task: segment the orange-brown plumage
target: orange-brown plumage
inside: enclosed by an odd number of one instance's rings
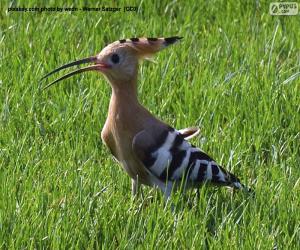
[[[137,86],[138,64],[139,60],[150,56],[171,44],[179,41],[181,37],[172,37],[168,38],[135,38],[119,40],[105,47],[98,55],[65,65],[49,73],[46,77],[62,69],[79,64],[93,61],[94,65],[72,72],[47,85],[46,88],[59,81],[78,73],[91,70],[101,72],[108,80],[112,88],[112,93],[107,118],[101,134],[101,138],[124,169],[133,180],[133,194],[137,191],[138,184],[143,184],[159,187],[168,198],[171,191],[182,179],[186,180],[187,186],[194,186],[208,180],[213,183],[240,188],[244,187],[236,177],[222,168],[211,158],[202,151],[189,144],[187,140],[200,132],[197,128],[190,128],[177,131],[155,117],[139,103],[137,95]]]

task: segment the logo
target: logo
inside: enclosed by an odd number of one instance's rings
[[[297,15],[298,13],[298,3],[296,2],[274,2],[270,3],[269,11],[270,15]]]

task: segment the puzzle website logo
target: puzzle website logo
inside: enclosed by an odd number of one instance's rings
[[[298,3],[296,2],[273,2],[269,4],[271,5],[270,6],[269,11],[270,15],[286,15],[290,16],[294,15],[298,15]]]

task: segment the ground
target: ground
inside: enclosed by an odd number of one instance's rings
[[[64,1],[39,4],[35,1],[1,2],[0,28],[0,249],[26,249],[41,248],[64,249],[72,248],[135,249],[189,249],[299,249],[300,233],[300,114],[300,52],[300,16],[270,16],[269,2],[257,1],[174,1],[118,2],[107,1],[92,3]],[[178,129],[190,126],[199,126],[202,134],[192,142],[206,151],[225,167],[240,177],[243,182],[255,190],[255,197],[238,192],[234,194],[223,188],[202,187],[197,194],[196,190],[181,195],[177,193],[173,195],[174,211],[167,207],[160,192],[148,187],[135,199],[131,198],[129,178],[113,159],[100,139],[100,132],[106,117],[111,90],[103,77],[96,73],[86,73],[67,80],[43,92],[39,80],[45,73],[67,62],[96,54],[108,43],[124,38],[147,36],[147,37],[184,36],[181,42],[159,53],[155,59],[157,63],[143,62],[139,74],[139,94],[141,102],[154,114]],[[11,7],[83,7],[98,8],[120,7],[122,11],[87,12],[80,10],[72,12],[61,11],[27,12],[7,11]],[[137,6],[137,12],[122,12],[125,6]]]

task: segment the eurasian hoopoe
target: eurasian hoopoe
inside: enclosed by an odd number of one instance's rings
[[[218,185],[227,186],[238,189],[246,189],[239,179],[216,163],[213,159],[201,150],[190,144],[187,140],[199,132],[198,128],[190,128],[177,131],[155,117],[139,103],[137,95],[137,86],[138,64],[139,59],[146,58],[182,39],[178,36],[166,38],[139,38],[123,39],[107,45],[98,55],[64,65],[47,74],[43,79],[60,70],[84,63],[94,63],[94,65],[79,69],[67,74],[47,85],[44,89],[57,82],[76,74],[87,71],[97,71],[103,73],[108,80],[112,88],[112,92],[107,119],[101,134],[101,138],[121,165],[132,179],[132,193],[136,194],[139,184],[159,187],[168,199],[173,188],[177,188],[184,181],[185,187],[199,187],[202,183],[207,182]]]

